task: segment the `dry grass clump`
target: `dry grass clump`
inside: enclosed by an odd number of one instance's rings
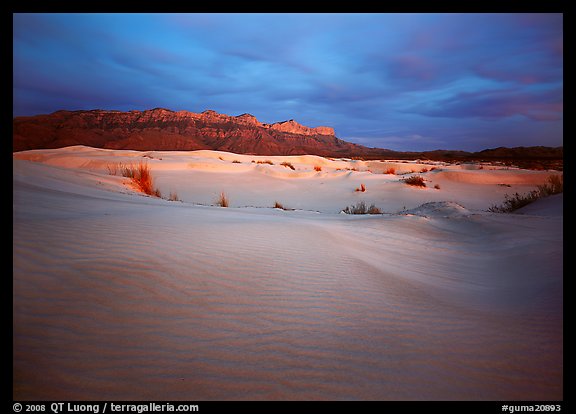
[[[322,167],[320,166],[316,166],[318,165],[314,166],[314,170],[318,172],[322,171]]]
[[[425,173],[429,171],[428,168],[425,167],[421,169],[420,172],[421,173]]]
[[[413,186],[422,187],[426,187],[426,185],[423,178],[419,176],[411,176],[403,180],[404,182],[409,185]]]
[[[511,196],[507,194],[505,196],[505,200],[502,205],[493,205],[488,210],[489,212],[504,213],[509,213],[519,209],[539,199],[555,194],[562,193],[563,191],[563,175],[554,175],[548,177],[547,183],[538,186],[537,189],[523,195],[516,193]]]
[[[238,163],[238,164],[242,162],[238,160],[233,160],[232,163]]]
[[[223,192],[221,192],[217,200],[216,201],[216,205],[217,205],[224,208],[229,207],[229,200],[225,193]]]
[[[438,189],[439,190],[440,189],[440,185],[439,184],[435,184],[434,187],[434,189]]]
[[[181,201],[178,196],[176,192],[171,191],[169,196],[168,201]]]
[[[295,170],[295,167],[289,162],[283,161],[280,165],[284,166],[293,170]]]
[[[287,211],[294,211],[294,209],[292,208],[288,208],[284,206],[284,205],[277,201],[276,200],[272,208],[281,209]]]
[[[395,168],[391,167],[384,171],[384,174],[388,174],[395,175],[396,173],[396,172]]]
[[[274,165],[274,163],[270,160],[265,160],[263,161],[257,161],[257,164],[265,164]]]
[[[365,192],[366,190],[366,188],[364,184],[360,184],[362,185],[360,187],[355,189],[356,192]]]
[[[137,164],[125,164],[119,163],[108,165],[107,168],[110,175],[121,175],[124,177],[130,178],[132,182],[137,189],[145,194],[160,198],[162,193],[156,188],[154,188],[153,180],[149,165],[145,162],[141,161]]]
[[[363,200],[355,205],[347,207],[341,211],[347,214],[352,214],[356,215],[361,214],[382,214],[382,211],[373,204],[371,204],[368,208]]]

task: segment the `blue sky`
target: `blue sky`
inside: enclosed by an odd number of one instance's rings
[[[333,126],[339,138],[364,145],[399,150],[460,149],[472,151],[501,146],[563,145],[563,15],[551,14],[316,14],[14,14],[13,19],[13,116],[32,115],[63,110],[91,109],[142,110],[158,107],[199,112],[210,109],[230,115],[250,113],[266,124],[291,119],[308,126]]]

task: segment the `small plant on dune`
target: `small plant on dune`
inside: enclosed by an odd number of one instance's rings
[[[181,201],[178,196],[176,192],[171,191],[169,196],[168,201]]]
[[[295,167],[289,162],[284,161],[284,162],[281,163],[281,165],[291,169],[294,170],[295,170]]]
[[[423,178],[418,176],[411,176],[403,180],[404,182],[409,185],[413,186],[422,187],[426,187],[426,185]]]
[[[221,207],[229,207],[229,200],[225,193],[223,192],[221,192],[215,204]]]
[[[272,208],[281,209],[287,211],[294,211],[294,209],[285,207],[284,205],[277,201],[276,200]]]
[[[154,188],[152,175],[149,167],[147,163],[141,162],[135,167],[134,167],[130,173],[132,181],[136,186],[141,191],[146,194],[157,197],[161,197],[160,191],[156,188]]]
[[[364,184],[360,184],[362,185],[360,187],[355,189],[356,192],[365,192],[366,190],[366,188]]]
[[[434,187],[434,188],[439,190],[440,188],[439,184],[435,184]]]
[[[562,193],[563,191],[563,175],[548,176],[547,183],[537,186],[537,189],[526,194],[520,195],[518,192],[511,196],[506,193],[504,202],[500,205],[494,205],[487,209],[489,212],[504,213],[509,213],[519,209],[539,199],[555,194]]]
[[[110,175],[122,175],[123,177],[130,178],[132,182],[138,190],[148,195],[161,198],[161,192],[156,188],[154,188],[152,175],[151,174],[150,168],[146,162],[141,161],[137,164],[127,164],[119,163],[108,165],[107,168]]]
[[[396,172],[395,168],[391,167],[384,171],[384,174],[388,174],[395,175],[396,173]]]
[[[420,172],[421,173],[425,173],[429,171],[428,168],[422,168]]]
[[[233,160],[232,163],[236,163],[239,164],[242,162],[238,160]]]
[[[274,163],[270,160],[265,160],[263,161],[257,161],[258,164],[265,164],[274,165]]]
[[[322,171],[322,167],[320,166],[316,166],[318,165],[314,166],[314,170],[318,172]]]
[[[355,205],[349,206],[342,210],[343,213],[356,215],[363,214],[382,214],[381,210],[372,203],[368,208],[363,200]]]
[[[107,166],[107,170],[109,175],[114,175],[114,176],[118,175],[119,165],[119,163],[115,163],[111,164],[108,164]]]

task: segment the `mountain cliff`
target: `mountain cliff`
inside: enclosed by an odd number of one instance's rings
[[[184,111],[177,112],[160,108],[150,110],[125,112],[104,110],[74,111],[58,111],[51,114],[28,117],[16,117],[13,121],[13,151],[19,151],[40,148],[54,148],[73,145],[86,145],[95,147],[115,149],[152,150],[190,150],[207,149],[263,155],[282,155],[313,154],[327,156],[348,155],[353,154],[358,155],[370,152],[368,148],[341,140],[336,137],[332,128],[323,126],[312,128],[301,125],[293,120],[270,124],[261,123],[253,116],[249,114],[230,116],[210,110],[199,113]]]

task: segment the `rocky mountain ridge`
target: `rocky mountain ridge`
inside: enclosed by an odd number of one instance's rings
[[[321,155],[333,155],[350,151],[357,153],[362,152],[363,147],[336,138],[333,128],[322,126],[311,128],[302,125],[293,120],[269,124],[259,122],[253,115],[246,114],[231,116],[209,110],[199,113],[184,111],[172,111],[161,107],[152,110],[123,112],[112,110],[58,111],[51,114],[26,117],[16,117],[13,121],[13,152],[38,148],[54,148],[72,145],[87,145],[104,148],[117,149],[152,150],[186,150],[209,149],[266,155],[287,155],[311,153]]]

